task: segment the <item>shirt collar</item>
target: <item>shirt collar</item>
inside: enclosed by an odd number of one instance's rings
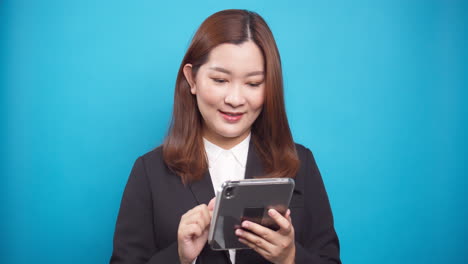
[[[208,159],[210,168],[214,164],[215,164],[217,160],[223,152],[231,152],[239,164],[240,165],[245,168],[246,164],[251,134],[250,134],[241,142],[232,148],[228,150],[226,150],[218,146],[204,138],[203,139],[205,149]]]

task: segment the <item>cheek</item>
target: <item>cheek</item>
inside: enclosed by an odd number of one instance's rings
[[[203,82],[201,82],[199,86],[197,88],[197,94],[196,94],[198,103],[201,103],[212,106],[217,105],[222,98],[222,94],[220,94],[219,89],[214,89],[217,87],[214,87]]]
[[[251,97],[250,104],[253,110],[257,111],[257,110],[259,111],[262,107],[264,103],[264,91],[263,89],[259,91],[258,91]]]

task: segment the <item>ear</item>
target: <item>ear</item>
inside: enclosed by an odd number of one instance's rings
[[[195,81],[193,77],[192,70],[192,64],[185,64],[183,68],[183,71],[184,75],[190,86],[190,90],[192,94],[196,94],[196,85]]]

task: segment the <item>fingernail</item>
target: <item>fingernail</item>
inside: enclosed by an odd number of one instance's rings
[[[236,235],[237,235],[241,236],[242,234],[242,230],[238,229],[235,231]]]
[[[290,212],[291,213],[289,208],[287,211],[287,216],[290,216]]]
[[[269,209],[268,212],[270,216],[273,216],[275,214],[275,210],[271,209]]]
[[[248,223],[247,221],[244,221],[242,224],[243,227],[247,228],[249,224]]]

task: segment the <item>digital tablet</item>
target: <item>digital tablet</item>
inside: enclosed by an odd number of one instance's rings
[[[275,230],[280,228],[268,214],[268,209],[275,209],[280,213],[284,215],[288,209],[294,188],[294,180],[290,178],[264,178],[262,179],[248,179],[237,181],[227,181],[222,184],[221,188],[217,193],[215,206],[211,221],[208,240],[212,250],[245,249],[249,247],[239,241],[235,233],[236,228],[241,228],[242,221],[247,220],[257,223]]]

